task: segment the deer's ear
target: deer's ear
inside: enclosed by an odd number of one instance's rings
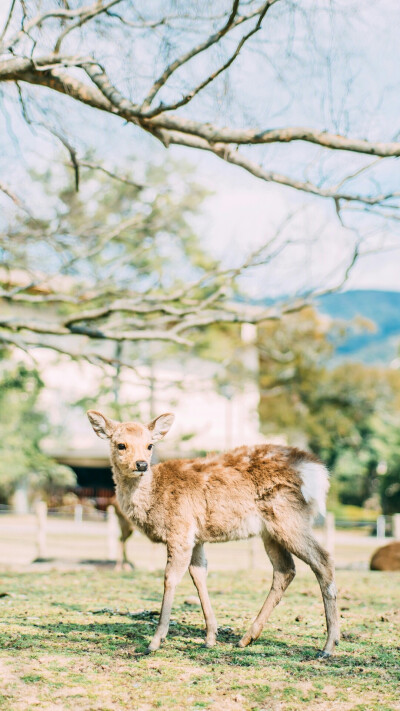
[[[158,441],[164,437],[168,432],[174,421],[175,417],[172,413],[166,413],[159,416],[147,425],[147,427],[150,431],[152,436],[152,442]]]
[[[117,425],[116,422],[108,418],[101,413],[93,410],[88,410],[87,415],[94,431],[99,437],[103,439],[107,439],[111,437]]]

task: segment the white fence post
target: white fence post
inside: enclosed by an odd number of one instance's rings
[[[107,538],[108,560],[117,560],[118,556],[118,549],[119,529],[118,522],[114,506],[111,505],[107,507]]]
[[[335,517],[333,513],[327,511],[325,519],[325,542],[326,548],[329,553],[333,555],[334,554],[335,540]]]
[[[384,514],[377,517],[377,525],[376,534],[377,538],[383,538],[385,537],[385,533],[386,523]]]
[[[29,512],[28,493],[28,489],[26,479],[18,484],[13,496],[12,500],[12,504],[15,514],[25,515]]]
[[[74,509],[74,521],[79,523],[82,522],[83,518],[83,508],[81,504],[77,504]]]
[[[47,554],[46,538],[47,528],[47,504],[43,501],[39,501],[36,505],[37,529],[37,535],[36,539],[37,549],[37,558],[45,558]]]
[[[400,513],[397,513],[393,515],[392,520],[392,534],[395,540],[400,540]]]

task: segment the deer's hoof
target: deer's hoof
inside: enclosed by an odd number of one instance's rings
[[[121,570],[128,572],[135,570],[135,566],[133,563],[129,562],[125,562],[120,569]]]
[[[331,653],[323,650],[321,651],[319,651],[316,656],[317,659],[325,659],[331,657],[332,655]]]
[[[216,645],[216,641],[215,639],[213,640],[205,640],[204,645],[204,647],[209,649],[214,647]]]
[[[253,641],[252,637],[246,634],[245,636],[241,638],[237,644],[237,647],[240,648],[244,648],[251,644]]]

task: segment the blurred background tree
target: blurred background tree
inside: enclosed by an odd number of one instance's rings
[[[397,433],[400,422],[400,406],[398,394],[400,389],[400,372],[384,367],[368,367],[361,363],[347,362],[334,365],[334,342],[338,342],[340,328],[313,309],[307,309],[300,313],[286,318],[279,324],[271,323],[259,328],[260,398],[259,412],[262,430],[266,433],[286,433],[289,443],[308,447],[324,461],[333,473],[331,500],[344,504],[369,507],[379,509],[381,502],[385,509],[396,507],[399,477],[399,445]]]
[[[132,367],[141,362],[149,367],[148,385],[151,392],[152,361],[177,354],[173,343],[155,343],[145,339],[132,342],[93,340],[94,346],[90,352],[83,341],[77,349],[70,339],[61,341],[35,330],[35,324],[45,310],[48,323],[75,317],[77,302],[90,295],[90,315],[76,323],[76,331],[102,327],[102,313],[107,319],[109,298],[123,299],[134,294],[136,299],[132,315],[127,302],[123,328],[136,329],[137,312],[153,311],[153,304],[146,304],[146,297],[150,292],[153,300],[161,299],[159,310],[166,319],[176,319],[175,309],[162,301],[166,294],[176,293],[175,308],[179,308],[180,294],[184,297],[188,282],[195,284],[190,296],[208,297],[207,277],[214,271],[215,263],[200,246],[194,228],[194,217],[208,192],[193,180],[193,170],[185,164],[131,165],[130,176],[118,180],[94,167],[89,160],[87,169],[81,172],[80,191],[76,192],[68,166],[34,174],[38,190],[46,194],[46,209],[40,221],[20,212],[5,234],[0,251],[0,266],[6,290],[12,292],[11,320],[19,315],[33,327],[24,344],[33,353],[44,345],[60,353],[106,367],[95,391],[75,404],[81,412],[90,407],[106,406],[115,418],[138,418],[137,402],[120,402],[120,375],[122,366]],[[16,360],[18,351],[2,350],[3,367],[0,382],[0,453],[0,498],[6,502],[17,488],[46,492],[55,484],[71,485],[75,482],[72,470],[59,465],[42,451],[41,442],[50,432],[50,423],[37,404],[43,385],[38,369]],[[114,316],[113,327],[117,335],[122,326],[119,312]],[[71,322],[71,337],[75,327]],[[22,301],[17,300],[22,291]]]
[[[194,180],[192,167],[183,163],[137,164],[132,160],[125,177],[116,179],[107,173],[98,170],[95,163],[88,161],[80,176],[80,192],[76,191],[70,170],[65,165],[40,173],[31,171],[41,197],[42,215],[39,220],[22,213],[9,225],[3,239],[1,254],[3,264],[7,269],[18,268],[47,281],[56,276],[71,276],[70,282],[59,282],[59,298],[52,298],[53,303],[63,303],[72,309],[79,296],[93,292],[91,307],[107,302],[113,297],[121,297],[135,293],[147,294],[154,288],[154,296],[164,294],[172,287],[184,286],[188,280],[216,267],[215,263],[200,246],[192,221],[208,192]]]
[[[10,326],[26,346],[40,345],[95,362],[119,363],[122,341],[136,344],[136,354],[147,353],[149,340],[175,343],[183,340],[174,331],[184,315],[190,320],[210,295],[219,293],[223,277],[218,275],[217,263],[200,245],[194,224],[202,203],[208,192],[194,180],[192,168],[182,163],[146,164],[130,164],[130,171],[121,179],[98,169],[95,163],[88,161],[80,179],[80,192],[76,191],[67,166],[35,175],[37,188],[46,198],[40,221],[21,212],[4,233],[0,250],[0,280],[3,284],[2,297],[13,311],[0,325],[4,338],[8,337]],[[110,355],[96,353],[96,347],[105,341]],[[27,318],[25,309],[31,307],[34,320]],[[135,351],[131,348],[131,366],[135,363]],[[11,342],[18,346],[18,340],[11,336]]]
[[[5,350],[0,353],[3,363],[0,373],[0,503],[6,503],[11,495],[18,489],[27,490],[33,496],[45,493],[50,493],[57,487],[74,485],[75,476],[70,468],[57,464],[41,450],[41,440],[49,433],[49,423],[45,412],[41,411],[38,405],[38,400],[43,383],[37,370],[24,364],[7,361]]]

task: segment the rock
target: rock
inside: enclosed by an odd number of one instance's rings
[[[400,571],[400,541],[395,541],[376,550],[373,555],[370,562],[370,569],[378,571]]]

